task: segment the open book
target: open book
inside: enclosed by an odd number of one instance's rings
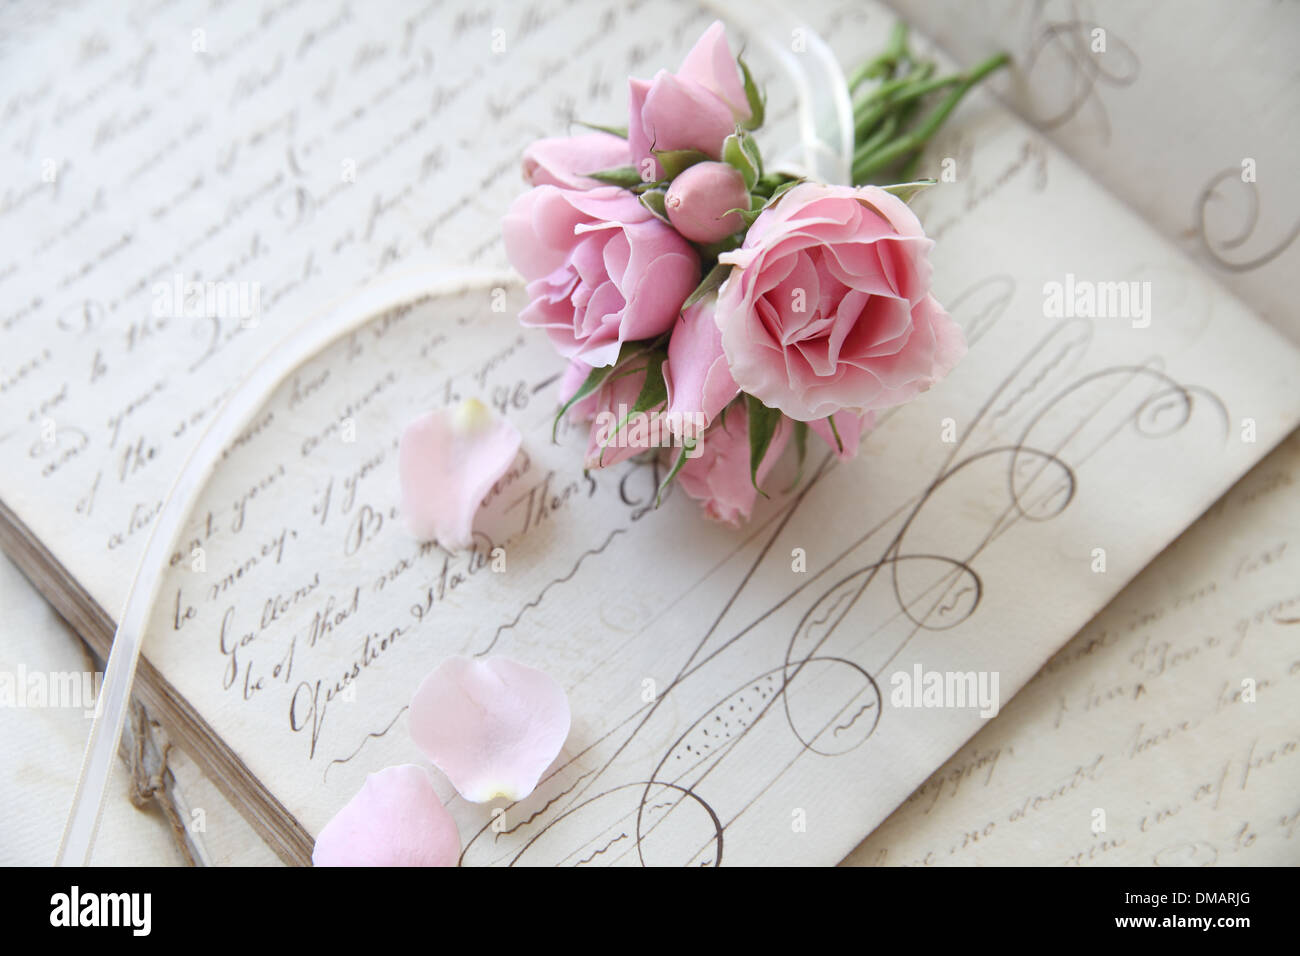
[[[196,432],[226,397],[232,381],[278,334],[362,285],[413,272],[464,277],[458,292],[414,298],[303,365],[225,455],[165,579],[136,685],[139,698],[286,861],[307,862],[314,835],[374,769],[419,759],[403,723],[413,687],[445,655],[503,653],[552,673],[568,690],[575,720],[565,751],[534,794],[499,817],[439,786],[460,827],[467,864],[835,863],[900,804],[1167,544],[1300,421],[1299,354],[1023,123],[982,95],[964,105],[950,138],[957,179],[914,201],[935,247],[936,293],[963,327],[972,351],[942,387],[881,419],[852,464],[817,455],[798,494],[773,494],[742,532],[704,524],[677,494],[654,508],[655,467],[636,463],[583,475],[576,433],[549,434],[559,364],[543,340],[515,326],[521,290],[502,276],[498,219],[517,190],[521,147],[573,117],[598,121],[623,112],[623,78],[673,63],[713,16],[695,4],[534,8],[501,20],[461,2],[391,11],[276,7],[220,15],[178,4],[77,34],[35,21],[9,68],[24,81],[5,107],[29,165],[1,209],[4,356],[0,544],[101,655],[151,521]],[[396,508],[395,443],[402,424],[423,409],[474,395],[509,415],[525,433],[523,451],[480,515],[478,547],[453,556],[411,538]],[[893,18],[880,8],[836,48],[856,61],[880,45]],[[226,307],[185,301],[189,282],[220,284]],[[834,31],[838,8],[811,2],[803,12],[813,30]]]

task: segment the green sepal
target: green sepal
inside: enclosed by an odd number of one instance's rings
[[[920,191],[925,188],[936,184],[937,180],[930,178],[903,183],[881,186],[880,188],[907,203]]]
[[[767,208],[773,206],[786,192],[805,181],[802,179],[790,180],[776,187],[764,204],[763,208]]]
[[[638,196],[646,192],[654,190],[665,190],[669,184],[669,180],[652,180],[650,181],[644,181],[635,186],[631,187],[630,191]]]
[[[600,365],[589,372],[568,401],[561,406],[559,411],[555,413],[555,419],[551,424],[551,441],[555,442],[560,430],[560,421],[567,411],[603,385],[604,381],[617,366],[616,362],[614,365]]]
[[[683,436],[683,443],[672,467],[657,489],[655,506],[656,508],[661,504],[663,495],[669,484],[673,481],[684,465],[688,457],[688,453],[696,447],[697,441],[687,439]]]
[[[710,157],[702,151],[691,149],[678,150],[652,151],[659,162],[664,173],[663,179],[671,180],[689,167],[701,162],[710,161]]]
[[[770,195],[759,192],[752,193],[750,197],[750,205],[748,209],[736,208],[728,210],[723,215],[740,214],[746,229],[753,224],[764,210],[773,205],[789,190],[805,181],[802,179],[786,180],[774,188]]]
[[[608,133],[624,139],[628,139],[628,128],[625,126],[620,127],[590,123],[582,120],[573,120],[579,125],[595,131]]]
[[[738,396],[722,408],[717,418],[718,427],[726,429],[726,418],[728,410],[740,402],[741,398]]]
[[[556,414],[553,422],[552,435],[552,442],[556,442],[559,423],[572,406],[598,389],[609,376],[618,364],[592,368],[586,379],[570,399],[563,404]]]
[[[765,497],[769,497],[761,488],[757,481],[757,472],[769,448],[776,429],[782,417],[782,413],[777,409],[769,408],[752,395],[746,394],[746,401],[750,450],[751,480],[755,489]]]
[[[838,453],[843,455],[844,449],[843,443],[833,416],[827,416],[826,420],[835,439]]]
[[[640,193],[638,197],[642,205],[646,207],[651,213],[664,222],[671,224],[666,212],[665,193],[662,189],[653,189]]]
[[[759,164],[754,161],[744,145],[744,139],[748,139],[747,135],[734,133],[727,136],[723,143],[722,156],[723,161],[738,171],[742,176],[747,191],[753,190],[758,181],[760,173]]]
[[[630,414],[640,414],[656,408],[667,401],[666,383],[663,375],[663,366],[667,359],[667,351],[660,349],[655,349],[646,353],[646,378],[635,402]]]
[[[632,367],[620,370],[620,374],[634,374],[644,368],[646,376],[636,400],[626,416],[620,421],[601,447],[600,459],[603,460],[603,453],[609,442],[621,433],[633,416],[645,413],[657,408],[665,403],[667,399],[666,383],[663,376],[663,366],[667,359],[667,352],[661,349],[650,349],[644,353],[644,366],[639,361]]]
[[[597,390],[608,380],[615,371],[625,374],[626,370],[621,367],[630,358],[640,352],[656,348],[660,343],[644,340],[624,343],[614,364],[593,368],[577,391],[562,405],[555,415],[552,432],[552,442],[556,441],[559,422],[572,406]]]
[[[744,59],[738,56],[737,61],[742,73],[744,90],[751,113],[751,117],[741,125],[748,130],[756,130],[762,126],[765,118],[765,98],[760,92]]]
[[[586,174],[588,177],[607,184],[627,188],[631,188],[640,185],[643,181],[639,172],[635,166],[629,165],[591,172]]]
[[[725,281],[732,267],[728,264],[716,263],[683,303],[683,310],[697,303],[710,294],[716,291]]]
[[[707,244],[698,244],[702,257],[706,260],[716,260],[721,254],[732,251],[742,246],[744,238],[737,234],[725,238],[716,242]]]
[[[763,176],[763,164],[760,151],[756,139],[748,134],[741,137],[740,144],[750,162],[756,167],[757,171],[756,181]]]
[[[724,212],[724,216],[730,215],[734,213],[740,216],[744,226],[747,230],[756,221],[762,210],[761,207],[757,209],[752,208],[748,209],[736,208],[730,209]]]

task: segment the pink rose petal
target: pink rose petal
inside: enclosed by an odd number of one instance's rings
[[[667,409],[670,424],[676,434],[697,437],[702,425],[706,428],[739,391],[728,367],[721,343],[721,333],[714,320],[714,299],[706,298],[684,310],[678,320],[669,341],[663,373],[667,394]]]
[[[676,74],[661,69],[651,81],[629,78],[629,117],[627,142],[634,164],[641,170],[649,162],[656,176],[663,173],[654,151],[697,149],[716,159],[720,157],[724,139],[735,130],[736,123],[750,119],[751,113],[737,62],[730,52],[723,24],[715,21],[696,42]]]
[[[751,114],[737,62],[731,53],[726,37],[725,28],[721,21],[714,21],[700,37],[685,58],[679,71],[679,76],[700,84],[724,101],[733,113],[737,121],[748,120]]]
[[[628,165],[632,157],[626,139],[603,132],[595,132],[571,137],[554,137],[537,140],[524,150],[522,162],[523,174],[526,181],[533,186],[547,184],[574,189],[591,189],[603,185],[600,181],[589,178],[586,174]]]
[[[787,421],[780,420],[756,475],[751,474],[747,406],[742,402],[732,406],[724,418],[705,434],[700,455],[687,459],[677,477],[677,483],[688,496],[699,502],[706,517],[737,528],[749,519],[757,498],[754,480],[764,487],[768,475],[779,460],[792,431]]]
[[[531,794],[543,773],[559,753],[570,729],[570,708],[564,691],[550,675],[497,655],[485,660],[449,657],[424,679],[413,696],[410,708],[411,733],[416,744],[435,765],[445,773],[462,797],[473,802],[486,802],[501,796],[514,802]]]
[[[426,772],[418,766],[408,764],[387,768],[368,776],[362,788],[322,829],[316,840],[312,858],[314,866],[454,866],[458,862],[461,844],[454,820],[442,805]]]
[[[485,496],[514,460],[521,443],[521,434],[510,422],[493,414],[483,403],[471,398],[457,407],[434,410],[407,425],[399,442],[399,474],[403,511],[414,533],[423,540],[435,540],[450,551],[466,547],[472,542],[472,522]]]

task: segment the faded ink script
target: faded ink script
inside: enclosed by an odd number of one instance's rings
[[[765,861],[836,862],[990,718],[967,706],[896,706],[891,692],[898,672],[995,674],[1003,703],[1228,485],[1296,424],[1295,354],[1025,127],[977,95],[964,115],[962,179],[917,201],[942,235],[934,253],[936,293],[966,330],[971,355],[941,387],[881,420],[853,464],[813,454],[808,484],[793,496],[775,491],[740,532],[708,524],[676,493],[653,508],[660,471],[651,461],[583,474],[580,429],[550,433],[560,360],[514,322],[523,291],[472,287],[392,311],[301,367],[227,451],[172,561],[144,653],[279,800],[316,832],[376,768],[421,760],[406,731],[406,704],[420,678],[447,655],[502,653],[551,672],[568,690],[575,720],[566,749],[534,795],[496,815],[439,787],[461,826],[467,863],[714,865]],[[102,133],[101,162],[68,148],[49,191],[13,187],[0,214],[15,260],[0,274],[7,288],[4,446],[15,466],[0,476],[0,493],[108,608],[119,603],[135,552],[187,443],[275,322],[289,323],[370,276],[428,261],[499,262],[496,222],[516,189],[518,151],[577,105],[621,104],[623,76],[670,64],[708,19],[695,6],[664,4],[669,30],[642,31],[647,5],[591,14],[537,5],[504,26],[505,60],[491,60],[494,23],[466,8],[435,4],[377,22],[355,7],[268,6],[238,29],[221,20],[202,34],[210,58],[193,67],[197,12],[145,11],[149,51],[92,40],[66,54],[88,73],[75,100],[37,68],[10,105],[14,129],[30,129],[31,182],[61,128]],[[521,455],[484,502],[474,549],[452,555],[410,537],[398,509],[394,450],[402,424],[421,411],[474,396],[511,418],[525,434]],[[186,279],[261,277],[258,321],[155,318],[152,302],[180,270]],[[1071,274],[1086,282],[1150,282],[1149,324],[1114,315],[1047,317],[1042,288]]]

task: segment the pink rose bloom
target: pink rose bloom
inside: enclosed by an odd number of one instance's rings
[[[808,183],[794,187],[755,220],[741,248],[718,258],[735,266],[720,292],[716,315],[731,372],[740,388],[796,420],[813,421],[844,409],[860,415],[908,401],[946,376],[965,353],[963,335],[929,291],[931,269],[927,256],[932,245],[908,205],[878,187],[832,186]]]
[[[561,355],[594,366],[613,365],[624,342],[652,338],[671,328],[685,299],[700,281],[700,264],[692,248],[676,231],[653,215],[630,191],[611,186],[579,191],[544,184],[525,193],[514,202],[503,222],[504,243],[511,263],[525,277],[531,302],[518,316],[522,325],[545,329]]]
[[[757,495],[750,469],[750,454],[747,413],[744,403],[739,403],[728,409],[724,420],[706,434],[699,457],[686,459],[675,481],[688,496],[701,502],[706,517],[737,527],[750,517]],[[773,493],[765,484],[766,477],[780,457],[791,431],[788,423],[781,419],[757,473],[757,480],[767,494]]]
[[[699,434],[684,427],[690,423],[698,421],[701,432],[738,393],[739,389],[730,372],[722,347],[721,334],[714,320],[715,299],[708,298],[685,309],[678,319],[669,341],[663,373],[667,390],[667,414],[676,434]]]
[[[627,140],[605,132],[595,132],[576,136],[544,138],[533,142],[524,152],[522,162],[523,176],[530,186],[551,185],[572,189],[586,190],[606,185],[586,174],[631,164],[631,155]]]
[[[634,164],[642,170],[647,159],[653,164],[654,176],[659,177],[663,173],[651,150],[668,151],[694,149],[720,160],[724,139],[734,131],[737,124],[752,116],[737,64],[729,49],[723,24],[716,20],[695,43],[676,75],[660,69],[651,81],[630,78],[630,108],[628,140]]]

